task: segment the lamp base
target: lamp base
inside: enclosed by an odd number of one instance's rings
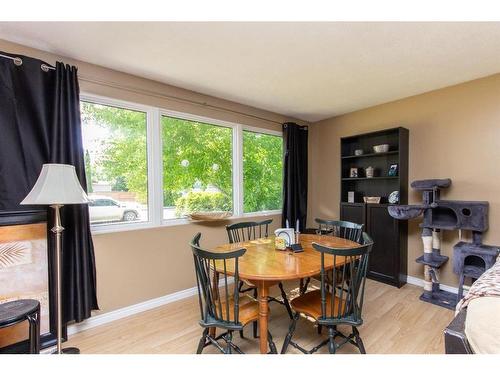
[[[80,352],[79,348],[73,347],[66,347],[61,350],[61,354],[80,354]],[[57,349],[50,354],[58,354]]]

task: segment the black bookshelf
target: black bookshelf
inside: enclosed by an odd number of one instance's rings
[[[399,204],[407,204],[408,198],[408,151],[409,131],[405,128],[399,127],[347,137],[341,138],[340,175],[340,213],[341,219],[364,224],[366,230],[374,240],[374,246],[370,257],[368,277],[383,282],[399,287],[406,283],[407,273],[407,222],[393,219],[388,213],[387,208],[390,204],[388,198],[392,191],[399,191]],[[389,144],[389,151],[381,153],[374,153],[373,146],[381,144]],[[381,197],[380,203],[364,203],[363,196],[370,196]],[[388,176],[390,164],[398,164],[398,171],[396,176]],[[366,167],[374,167],[374,177],[366,177]],[[358,168],[358,177],[350,177],[351,168]],[[354,202],[348,202],[348,191],[354,192]],[[353,153],[358,149],[363,149],[363,155],[357,155]]]

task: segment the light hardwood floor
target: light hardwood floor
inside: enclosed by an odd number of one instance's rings
[[[453,318],[453,311],[422,302],[418,298],[421,293],[421,288],[409,284],[399,289],[368,280],[363,315],[364,323],[359,330],[368,353],[388,354],[393,353],[444,353],[443,330]],[[197,297],[192,297],[73,335],[66,346],[78,346],[83,353],[144,353],[187,354],[195,352],[202,330],[198,324],[199,310]],[[289,319],[284,307],[272,302],[269,327],[279,352],[288,329]],[[323,340],[311,322],[301,318],[293,339],[307,348],[311,348]],[[235,343],[246,353],[257,353],[259,348],[258,340],[251,338],[251,324],[245,328],[245,340],[236,335]],[[347,343],[338,353],[357,353],[357,349]],[[216,349],[210,346],[204,349],[204,353],[217,353]],[[287,353],[299,353],[295,348],[290,347]],[[291,283],[288,287],[294,287],[297,283]],[[320,352],[327,352],[326,346]],[[296,293],[296,289],[292,288],[291,293]],[[272,294],[279,295],[276,289]],[[347,327],[339,329],[344,331]]]

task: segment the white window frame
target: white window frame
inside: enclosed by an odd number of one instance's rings
[[[148,181],[148,220],[139,222],[127,223],[117,222],[119,223],[92,224],[91,229],[92,233],[109,233],[130,230],[146,229],[154,226],[155,218],[154,206],[156,197],[154,193],[155,187],[155,179],[153,155],[156,148],[153,143],[154,137],[154,133],[156,133],[154,117],[154,107],[139,104],[121,100],[91,94],[81,93],[80,98],[81,101],[107,106],[142,112],[146,113],[146,142]]]
[[[262,215],[264,216],[269,215],[274,215],[283,213],[281,209],[275,210],[268,210],[245,213],[243,205],[244,189],[243,178],[243,131],[247,131],[257,133],[278,136],[283,138],[283,132],[279,131],[248,126],[243,125],[241,133],[241,155],[240,159],[241,169],[241,179],[239,184],[241,193],[241,217],[250,217]]]
[[[243,130],[270,135],[283,136],[282,132],[263,128],[254,127],[232,122],[160,108],[88,93],[80,93],[80,100],[95,104],[145,112],[147,121],[147,137],[146,144],[147,150],[148,192],[148,220],[136,223],[120,223],[98,224],[91,225],[91,232],[96,234],[145,229],[159,227],[192,224],[188,218],[168,219],[163,219],[163,173],[162,136],[161,117],[165,116],[205,123],[209,125],[219,126],[232,129],[232,150],[233,202],[233,215],[229,218],[233,219],[281,214],[282,210],[274,210],[243,213]]]
[[[241,125],[236,123],[216,119],[169,110],[160,110],[160,125],[162,116],[171,117],[191,121],[204,123],[210,125],[232,129],[232,174],[233,214],[230,218],[241,217],[242,213],[242,195],[240,182],[240,159],[240,153],[242,156],[242,136],[240,140],[239,134],[241,133]],[[171,219],[162,219],[162,225],[172,225],[178,223],[190,222],[187,218]],[[160,134],[161,142],[162,140],[162,134]]]

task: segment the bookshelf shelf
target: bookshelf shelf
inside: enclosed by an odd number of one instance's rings
[[[391,151],[383,153],[373,153],[358,155],[354,155],[342,156],[341,159],[357,159],[362,158],[379,157],[392,155],[396,155],[400,152],[397,150],[393,150],[395,151]]]

